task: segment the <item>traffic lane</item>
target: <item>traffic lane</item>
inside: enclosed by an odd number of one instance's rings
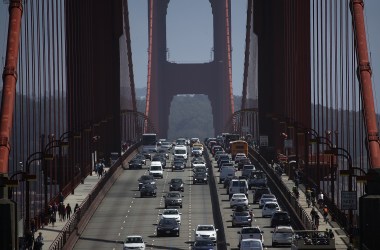
[[[233,211],[230,207],[229,197],[227,193],[227,189],[223,187],[223,184],[217,184],[217,189],[220,206],[222,214],[223,221],[224,227],[226,234],[226,242],[230,249],[238,249],[239,237],[238,231],[240,231],[241,227],[232,228],[232,220],[231,216]],[[254,215],[252,226],[259,226],[263,232],[264,241],[264,245],[265,249],[276,249],[271,246],[272,240],[272,235],[271,231],[275,228],[270,228],[270,218],[262,218],[262,209],[258,208],[258,204],[252,204],[253,195],[251,189],[248,194],[249,205]],[[219,178],[220,172],[218,172],[218,168],[214,167],[217,165],[215,161],[212,161],[214,177],[216,183],[219,183]],[[237,176],[241,176],[241,171],[237,171]],[[288,247],[283,247],[280,249],[291,249]]]
[[[157,179],[157,185],[158,189],[157,198],[140,198],[138,188],[137,178],[145,173],[145,170],[125,170],[124,172],[115,183],[95,213],[82,236],[75,247],[75,249],[91,249],[89,248],[115,249],[121,247],[121,243],[128,234],[138,234],[143,236],[147,244],[150,249],[185,249],[190,248],[194,236],[193,226],[206,222],[212,224],[212,212],[208,185],[195,185],[193,190],[192,181],[192,173],[190,167],[183,172],[173,172],[165,170],[164,179]],[[183,201],[182,217],[181,234],[179,238],[173,237],[156,237],[156,225],[159,219],[159,213],[163,211],[164,207],[164,200],[162,195],[166,193],[169,189],[168,183],[171,178],[183,178],[185,182],[185,189]],[[193,198],[191,193],[195,193]]]

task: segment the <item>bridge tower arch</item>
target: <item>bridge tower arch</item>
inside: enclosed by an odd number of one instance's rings
[[[166,138],[168,134],[170,105],[174,96],[182,94],[204,94],[208,96],[210,100],[212,109],[214,130],[216,134],[223,132],[223,128],[234,111],[233,106],[231,57],[230,0],[223,1],[217,0],[209,0],[212,9],[213,19],[213,38],[214,56],[212,62],[200,63],[185,63],[181,64],[167,61],[166,20],[167,9],[170,0],[148,0],[148,22],[149,28],[148,41],[148,70],[147,85],[146,108],[145,114],[157,127],[157,131],[160,137]]]

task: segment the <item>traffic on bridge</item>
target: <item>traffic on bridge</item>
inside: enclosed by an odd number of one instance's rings
[[[367,14],[380,4],[364,0],[310,0],[180,1],[83,0],[29,1],[9,0],[0,5],[0,54],[3,64],[0,123],[0,249],[277,249],[350,249],[377,250],[380,201],[380,153],[376,93],[378,86],[372,80],[375,52],[370,47]],[[174,47],[181,45],[186,53],[195,55],[202,51],[196,41],[207,36],[209,59],[189,62],[173,59]],[[238,42],[244,45],[240,55]],[[198,28],[187,28],[187,22]],[[208,12],[208,21],[201,16]]]

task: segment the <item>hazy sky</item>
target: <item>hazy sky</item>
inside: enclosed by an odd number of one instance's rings
[[[179,63],[192,62],[202,62],[211,60],[212,40],[212,23],[211,8],[208,0],[171,0],[169,6],[167,18],[168,59]],[[146,87],[147,67],[148,29],[147,26],[148,21],[147,16],[147,0],[128,0],[133,54],[133,62],[136,87]],[[247,0],[231,0],[232,44],[233,93],[240,96],[242,92],[245,39],[246,13]],[[373,73],[372,77],[374,88],[374,96],[378,114],[380,110],[380,77],[378,76],[380,71],[380,33],[378,28],[380,23],[380,0],[364,0],[365,4],[365,10],[367,34]],[[2,70],[4,66],[6,45],[8,16],[8,4],[0,0],[0,65]]]

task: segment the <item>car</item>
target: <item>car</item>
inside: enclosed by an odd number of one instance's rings
[[[243,239],[240,243],[240,250],[263,250],[263,244],[261,240],[257,239]]]
[[[162,147],[158,149],[158,153],[165,156],[166,159],[169,159],[169,149],[164,147]]]
[[[243,165],[242,172],[242,174],[240,174],[248,179],[251,173],[252,172],[256,170],[255,166],[251,164],[245,164],[247,165]]]
[[[191,152],[191,156],[198,157],[198,156],[202,156],[203,152],[203,149],[200,147],[194,147],[196,146],[192,147]]]
[[[169,186],[170,184],[169,189],[171,191],[179,191],[184,192],[184,183],[182,179],[180,178],[172,178],[170,181]]]
[[[292,227],[290,226],[278,226],[273,230],[275,231],[271,231],[272,235],[272,246],[275,247],[278,245],[291,245],[292,243],[293,234],[294,232]]]
[[[230,183],[232,179],[238,179],[238,177],[236,176],[228,176],[224,179],[223,183],[223,187],[225,188],[229,187]]]
[[[259,202],[259,208],[261,209],[264,205],[266,202],[270,201],[277,202],[277,200],[275,196],[276,195],[270,194],[263,194],[260,199]]]
[[[130,160],[129,163],[129,169],[142,169],[142,167],[143,163],[141,159],[138,158],[134,158]]]
[[[232,195],[236,193],[243,193],[247,195],[248,193],[248,185],[247,180],[243,179],[232,179],[230,183],[229,187],[227,190],[227,195],[228,193],[230,200],[232,196]]]
[[[232,227],[241,226],[249,226],[249,228],[252,224],[252,219],[253,219],[251,215],[248,211],[234,211],[232,215],[231,214],[232,220]]]
[[[192,250],[217,250],[216,243],[215,243],[211,240],[205,239],[201,239],[203,240],[196,240],[192,245]]]
[[[236,171],[234,167],[232,166],[227,167],[223,166],[220,170],[219,181],[219,183],[223,183],[225,179],[225,178],[230,177],[236,176]]]
[[[253,213],[253,209],[250,208],[249,205],[239,205],[235,207],[234,207],[233,211],[241,212],[246,211],[250,213],[252,220],[254,215]]]
[[[262,210],[262,217],[270,217],[272,216],[274,212],[281,211],[280,207],[277,202],[266,202],[263,207]]]
[[[156,161],[160,161],[163,168],[167,167],[166,166],[166,156],[164,154],[160,154],[158,153],[153,156],[151,161],[153,162]]]
[[[172,147],[172,143],[168,141],[163,141],[161,144],[161,148],[164,148],[170,150]]]
[[[269,188],[270,187],[260,187],[253,189],[253,204],[258,203],[260,199],[263,194],[270,194],[271,192]]]
[[[206,172],[197,172],[193,173],[193,184],[200,183],[204,184],[208,184],[208,176]]]
[[[271,218],[270,226],[273,227],[274,227],[278,226],[283,225],[287,226],[290,225],[291,221],[290,217],[288,213],[289,212],[283,211],[277,211],[279,212],[274,212]]]
[[[146,245],[144,241],[142,236],[138,235],[129,235],[131,236],[127,236],[123,243],[123,248],[124,250],[133,249],[137,249],[144,250],[146,249]]]
[[[159,237],[165,235],[174,235],[178,237],[180,236],[180,226],[176,219],[172,218],[162,218],[157,225],[156,232],[156,236]]]
[[[254,226],[256,227],[243,227],[239,232],[238,230],[239,238],[239,245],[238,245],[240,248],[240,242],[244,239],[257,239],[261,240],[262,243],[264,243],[263,231],[261,230],[259,226]]]
[[[150,184],[154,184],[156,183],[154,177],[151,175],[142,175],[138,180],[139,183],[138,188],[139,186],[139,191],[143,185],[148,183]]]
[[[206,167],[206,164],[202,158],[201,159],[197,159],[191,162],[191,166],[192,168],[199,167]]]
[[[208,175],[208,171],[207,167],[203,166],[198,166],[193,168],[193,173],[206,173],[204,174]]]
[[[140,197],[144,197],[148,196],[152,197],[156,197],[156,192],[157,188],[156,184],[152,184],[148,183],[147,184],[143,184],[140,190]]]
[[[179,212],[178,209],[165,209],[161,214],[160,212],[161,219],[164,218],[172,218],[176,219],[176,220],[180,225],[181,223],[181,217],[182,213]]]
[[[185,167],[185,164],[183,160],[179,159],[175,159],[172,164],[172,171],[179,170],[184,171]]]
[[[197,240],[202,240],[206,239],[216,242],[217,238],[217,233],[218,229],[216,229],[214,225],[208,224],[200,224],[202,225],[197,225],[197,226],[194,230],[194,239]]]
[[[233,194],[230,200],[230,207],[233,208],[237,206],[248,206],[248,201],[247,196],[243,193],[237,193]]]
[[[249,158],[243,158],[238,161],[237,166],[238,170],[242,170],[242,169],[244,165],[248,165],[252,164]]]
[[[248,178],[248,184],[250,190],[253,187],[267,187],[267,179],[266,175],[263,171],[259,170],[256,170],[251,172],[249,177]]]
[[[163,169],[161,161],[152,161],[150,166],[149,169],[149,174],[153,176],[154,177],[163,178]]]
[[[136,154],[134,157],[134,159],[140,159],[142,161],[143,165],[146,165],[146,159],[144,155],[142,154]]]
[[[178,207],[182,208],[182,199],[183,195],[180,192],[176,191],[170,191],[172,192],[168,192],[164,197],[165,197],[165,209],[169,207]]]

